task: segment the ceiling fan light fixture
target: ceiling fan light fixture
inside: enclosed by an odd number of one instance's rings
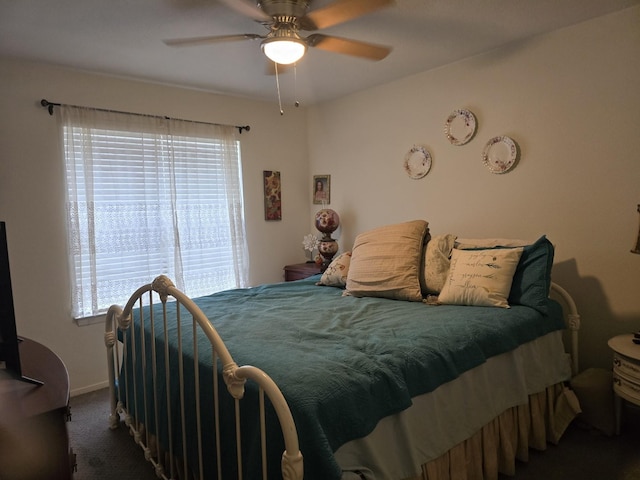
[[[295,63],[304,56],[307,47],[305,42],[301,39],[294,36],[281,37],[277,36],[264,39],[261,45],[264,53],[269,59],[278,64],[286,65]]]

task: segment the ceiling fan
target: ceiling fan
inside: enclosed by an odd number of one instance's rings
[[[299,31],[315,31],[337,25],[391,5],[395,0],[336,0],[324,7],[308,11],[312,0],[219,0],[233,10],[258,22],[269,30],[265,35],[250,33],[229,35],[197,37],[163,40],[169,46],[180,47],[218,43],[223,42],[260,39],[263,52],[274,63],[284,65],[294,64],[303,57],[308,47],[317,48],[328,51],[376,61],[385,58],[391,51],[390,47],[318,33],[314,33],[304,37],[300,35]]]

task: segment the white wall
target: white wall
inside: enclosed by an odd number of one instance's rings
[[[62,357],[68,367],[74,394],[105,384],[106,375],[102,324],[78,328],[70,317],[64,218],[64,185],[55,120],[38,105],[41,97],[58,102],[232,124],[251,124],[251,132],[241,134],[247,226],[251,258],[251,283],[256,284],[282,280],[282,265],[302,261],[301,236],[313,231],[312,218],[318,207],[310,203],[311,174],[331,174],[332,207],[340,214],[343,225],[338,232],[341,249],[349,248],[358,232],[378,225],[415,218],[428,219],[433,233],[453,232],[463,236],[535,237],[545,232],[557,245],[554,279],[572,292],[582,313],[582,367],[610,365],[606,340],[611,335],[640,329],[640,256],[628,253],[634,245],[639,221],[636,206],[640,201],[640,88],[640,8],[637,7],[306,110],[289,109],[283,116],[270,104],[90,74],[16,60],[0,59],[0,218],[8,223],[12,272],[19,333],[46,344]],[[521,160],[514,170],[504,175],[489,174],[479,158],[488,138],[504,134],[512,136],[521,146]],[[476,137],[466,146],[452,147],[443,135],[444,121],[452,109],[467,107],[477,115],[479,126]],[[262,170],[281,170],[283,185],[283,221],[263,221]],[[406,152],[415,144],[427,146],[434,158],[433,170],[422,180],[410,180],[401,167]]]
[[[69,370],[72,393],[78,393],[103,385],[107,377],[102,324],[78,327],[70,317],[64,209],[64,181],[56,121],[38,104],[42,97],[54,102],[169,116],[179,118],[237,125],[251,125],[251,131],[240,134],[244,180],[245,208],[251,262],[251,283],[256,284],[283,280],[283,265],[303,261],[302,236],[308,232],[308,205],[311,187],[307,161],[306,116],[304,110],[288,109],[282,117],[276,105],[90,74],[16,60],[0,59],[0,219],[7,222],[14,296],[19,334],[44,343],[62,358]],[[279,170],[282,176],[283,220],[266,222],[264,218],[262,170]]]
[[[611,357],[605,341],[614,334],[640,330],[640,255],[633,255],[639,220],[636,205],[640,203],[640,27],[640,7],[613,14],[315,107],[310,108],[308,125],[311,174],[331,174],[331,207],[341,215],[340,250],[349,249],[359,231],[383,224],[418,218],[428,219],[432,233],[453,233],[469,237],[535,238],[544,233],[557,245],[553,279],[573,293],[582,314],[581,367],[609,366]],[[488,139],[498,135],[509,135],[520,145],[521,157],[515,169],[503,175],[492,174],[482,165],[481,154]],[[465,146],[452,146],[443,134],[444,120],[456,108],[469,108],[476,114],[479,126],[476,137]],[[415,144],[426,146],[433,156],[432,170],[424,179],[412,180],[402,171],[405,154]]]

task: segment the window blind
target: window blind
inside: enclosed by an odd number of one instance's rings
[[[103,314],[111,304],[123,304],[135,289],[164,273],[186,294],[193,297],[231,288],[246,286],[247,254],[243,213],[240,148],[233,134],[233,127],[196,125],[181,121],[152,117],[130,118],[125,114],[66,107],[61,110],[67,184],[67,217],[72,277],[72,304],[74,318]]]

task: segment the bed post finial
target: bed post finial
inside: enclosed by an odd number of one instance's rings
[[[168,277],[164,275],[160,275],[153,280],[152,285],[152,289],[157,292],[160,296],[162,301],[165,302],[169,294],[167,290],[171,287],[176,287],[173,283]]]
[[[299,480],[303,479],[303,474],[304,470],[303,463],[303,459],[302,455],[300,451],[298,451],[293,455],[286,451],[283,454],[281,463],[283,476],[283,480]]]
[[[238,399],[242,399],[244,395],[244,387],[247,379],[241,378],[236,377],[236,371],[240,367],[234,362],[231,363],[223,367],[223,377],[226,385],[229,392],[234,398]]]

